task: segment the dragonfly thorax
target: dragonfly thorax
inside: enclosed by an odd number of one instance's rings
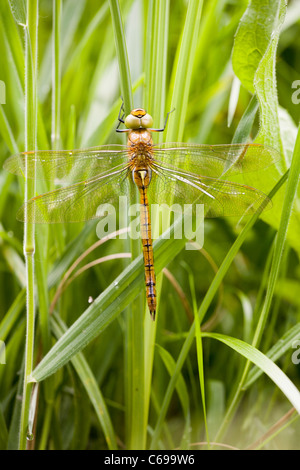
[[[131,169],[147,169],[153,160],[153,143],[152,138],[150,132],[144,129],[138,129],[130,132],[128,139],[128,153],[130,164]]]
[[[141,148],[146,146],[152,146],[153,142],[151,134],[147,129],[142,128],[133,130],[132,129],[129,133],[128,138],[128,143],[127,141],[128,146],[137,146],[139,143]]]

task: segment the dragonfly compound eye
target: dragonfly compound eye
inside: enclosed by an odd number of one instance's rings
[[[153,125],[153,120],[152,116],[147,113],[146,115],[142,117],[141,121],[143,129],[144,128],[151,128]]]
[[[141,124],[141,122],[140,118],[136,117],[131,114],[125,118],[125,126],[129,129],[136,129],[140,128]]]

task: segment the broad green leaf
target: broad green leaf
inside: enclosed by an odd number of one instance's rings
[[[271,2],[268,0],[251,0],[240,22],[236,35],[232,58],[233,68],[235,73],[246,88],[253,93],[255,92],[254,83],[254,79],[260,62],[268,49],[273,32],[277,28],[279,7],[282,2],[281,0],[274,0]]]
[[[295,141],[295,126],[291,123],[288,128],[282,118],[280,122],[276,83],[276,55],[279,38],[286,12],[286,4],[284,0],[266,1],[252,0],[249,5],[242,19],[236,35],[232,59],[234,71],[247,89],[251,92],[255,92],[260,108],[260,130],[255,142],[263,143],[279,150],[282,156],[282,160],[266,170],[253,175],[247,175],[247,182],[253,186],[265,190],[268,185],[277,180],[289,165],[289,161],[282,141],[282,131],[284,130],[284,143],[289,141],[289,148],[287,154],[290,155],[290,148]],[[284,194],[284,187],[273,199],[274,206],[271,211],[267,211],[261,215],[262,219],[273,227],[278,229]],[[299,210],[295,210],[291,217],[287,238],[293,247],[300,253],[300,241],[297,235],[300,230],[300,217]],[[297,195],[296,208],[300,207]],[[284,125],[283,130],[280,125]]]

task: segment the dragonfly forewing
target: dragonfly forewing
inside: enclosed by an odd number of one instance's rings
[[[117,211],[119,206],[119,196],[129,195],[129,186],[133,184],[127,176],[127,170],[122,169],[112,175],[92,179],[46,193],[31,199],[25,203],[17,213],[17,219],[24,222],[33,223],[50,223],[79,222],[96,219],[103,215],[103,209],[107,204],[111,204]]]
[[[107,145],[79,150],[59,151],[33,151],[25,152],[11,156],[4,162],[4,168],[11,173],[21,176],[38,179],[45,180],[51,180],[66,183],[73,183],[82,181],[96,176],[108,174],[113,171],[122,168],[126,165],[128,158],[128,151],[127,146],[119,145]]]
[[[244,173],[249,173],[269,167],[280,160],[280,153],[276,150],[270,147],[259,144],[237,144],[215,145],[183,144],[181,143],[164,143],[156,146],[154,151],[155,159],[162,165],[170,169],[181,170],[191,173],[198,176],[206,176],[215,178],[219,178],[224,175],[228,178],[231,174]]]

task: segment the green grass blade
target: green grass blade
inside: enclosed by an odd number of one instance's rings
[[[105,401],[94,376],[83,354],[81,353],[73,357],[71,361],[84,386],[92,404],[104,433],[107,444],[109,449],[113,450],[118,448],[116,441],[115,433],[110,418]],[[56,337],[59,338],[67,331],[67,327],[63,323],[56,315],[55,319],[52,319],[51,326]]]
[[[172,97],[169,101],[171,110],[175,108],[176,115],[176,119],[172,119],[168,126],[166,138],[166,141],[170,142],[182,140],[185,122],[186,113],[194,62],[196,57],[197,43],[199,32],[202,9],[203,2],[198,0],[191,0],[188,4],[187,14],[178,51],[178,58],[174,65],[173,74],[171,81],[171,87]]]
[[[18,152],[18,146],[14,138],[13,133],[13,132],[5,114],[5,112],[2,105],[0,105],[0,131],[3,139],[6,143],[9,149],[12,154]]]
[[[251,345],[236,338],[228,337],[229,336],[213,333],[202,333],[202,335],[216,339],[224,343],[235,350],[239,353],[258,366],[263,372],[269,376],[280,389],[286,397],[300,414],[300,393],[296,386],[291,381],[278,366],[274,363],[265,355],[260,351]]]
[[[119,67],[121,89],[124,102],[124,110],[127,115],[133,108],[132,89],[129,65],[127,52],[126,48],[126,44],[122,19],[121,14],[119,2],[118,0],[110,0],[109,2],[110,6],[112,19],[114,30],[114,35],[117,54]]]
[[[32,380],[37,381],[43,380],[65,364],[70,358],[84,347],[97,335],[111,323],[119,314],[140,292],[144,284],[144,268],[141,254],[122,273],[109,288],[100,295],[72,326],[67,332],[56,344],[37,366],[32,375]],[[185,240],[176,239],[172,240],[161,238],[154,243],[155,256],[157,260],[156,267],[158,273],[184,246]],[[171,229],[171,236],[176,230],[176,223]],[[177,223],[181,223],[180,219]]]
[[[152,40],[152,55],[150,76],[146,78],[146,82],[151,84],[151,102],[147,105],[152,116],[156,127],[159,128],[163,127],[165,118],[166,84],[167,60],[168,33],[169,21],[169,9],[170,7],[169,0],[157,0],[154,12],[154,21],[153,26],[154,28]],[[159,133],[157,137],[162,141],[163,137],[163,133]]]
[[[26,438],[28,422],[30,398],[32,385],[28,380],[33,368],[34,340],[34,325],[35,303],[34,280],[34,264],[35,236],[33,224],[25,224],[24,229],[24,249],[26,265],[27,307],[26,342],[25,351],[25,366],[22,409],[20,428],[20,449],[26,449]],[[36,129],[37,113],[36,109],[37,97],[36,93],[37,77],[37,51],[38,11],[38,0],[27,1],[27,15],[25,33],[26,66],[25,79],[25,146],[26,150],[33,150],[36,145]],[[26,169],[25,172],[25,201],[34,196],[35,190],[35,181],[26,179]]]
[[[147,35],[151,36],[151,43],[146,38],[145,65],[146,74],[145,79],[147,85],[145,89],[145,96],[144,100],[147,107],[154,120],[154,126],[158,128],[163,128],[165,117],[166,87],[167,73],[167,56],[169,33],[169,26],[170,2],[158,0],[154,4],[150,1],[148,7]],[[144,372],[145,387],[144,392],[144,418],[146,423],[148,421],[152,383],[153,368],[157,327],[157,320],[154,324],[150,318],[146,318],[144,324]],[[156,273],[157,304],[159,308],[162,283],[162,273]],[[163,133],[153,133],[154,142],[161,142],[164,138]],[[157,222],[153,216],[151,222],[152,228],[154,233]],[[158,319],[159,313],[156,316]]]
[[[20,317],[20,315],[23,310],[25,306],[25,293],[26,295],[25,289],[22,289],[18,295],[2,320],[0,324],[0,337],[2,341],[5,341],[8,336],[12,331],[15,325]]]
[[[291,351],[291,349],[295,343],[299,339],[300,333],[300,324],[298,323],[287,331],[270,349],[266,354],[267,358],[268,357],[274,362],[280,358],[286,353]],[[244,388],[248,388],[262,375],[262,371],[256,367],[252,368],[248,375],[247,380],[245,383]]]
[[[255,117],[257,113],[259,105],[255,95],[254,94],[244,114],[240,120],[232,140],[232,143],[240,143],[244,142],[246,143],[249,139],[252,129]]]
[[[185,426],[183,430],[182,429],[183,435],[183,445],[185,445],[184,442],[190,432],[191,422],[189,395],[188,391],[187,386],[181,373],[176,384],[176,389],[183,411],[185,422]],[[168,351],[164,348],[156,344],[156,347],[164,364],[167,369],[171,377],[175,369],[175,361]]]
[[[199,383],[201,394],[202,406],[203,408],[204,424],[208,446],[210,441],[207,422],[207,417],[206,404],[205,391],[204,368],[203,352],[202,335],[199,317],[198,316],[197,306],[196,301],[195,288],[191,272],[189,276],[193,302],[194,321],[195,327],[195,334],[197,353],[198,374],[199,378]]]

